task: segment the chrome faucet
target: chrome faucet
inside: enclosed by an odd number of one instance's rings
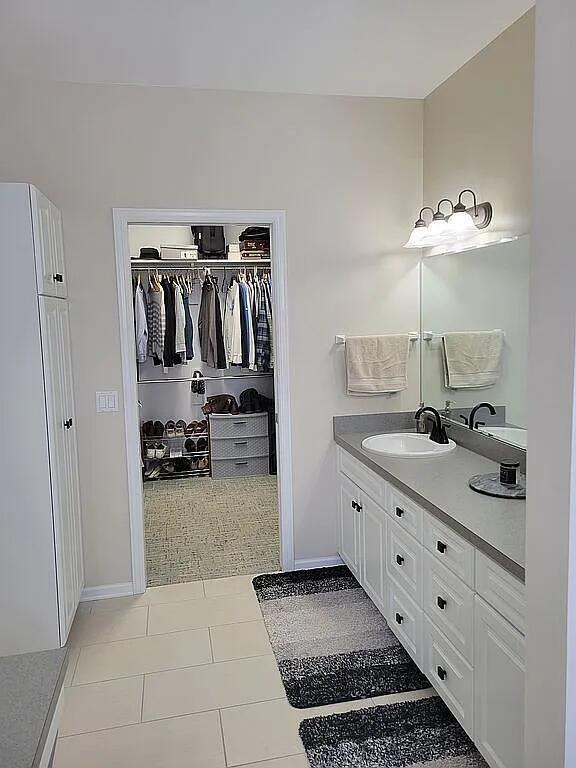
[[[424,406],[417,411],[414,418],[418,422],[423,414],[431,414],[427,417],[434,419],[430,436],[430,440],[439,444],[448,444],[449,442],[444,425],[443,425],[440,413],[434,408],[430,406]]]

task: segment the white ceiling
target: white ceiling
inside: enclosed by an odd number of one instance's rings
[[[423,98],[531,7],[534,0],[0,0],[0,77],[86,82],[149,84],[199,88]]]

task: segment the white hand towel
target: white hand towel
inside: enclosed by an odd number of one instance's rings
[[[357,396],[377,395],[398,392],[407,388],[407,366],[409,351],[410,337],[408,333],[389,335],[347,337],[345,349],[347,384],[347,394]]]
[[[445,386],[451,389],[461,389],[472,388],[477,389],[491,387],[498,381],[500,374],[500,365],[504,339],[504,334],[501,330],[487,331],[453,332],[444,334],[443,343],[445,374]]]

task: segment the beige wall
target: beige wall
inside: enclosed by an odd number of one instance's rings
[[[508,29],[424,100],[424,204],[433,206],[443,197],[454,199],[463,188],[473,188],[483,200],[490,200],[495,207],[492,228],[522,234],[530,231],[532,200],[532,147],[534,36],[534,12],[530,11]]]
[[[410,390],[392,398],[352,399],[343,395],[342,352],[333,348],[334,335],[416,329],[418,317],[415,257],[399,250],[422,199],[422,103],[418,101],[194,91],[170,88],[32,83],[0,84],[3,119],[0,135],[0,179],[34,182],[62,209],[73,306],[73,346],[78,416],[87,586],[110,584],[130,580],[129,523],[122,415],[95,415],[94,391],[98,389],[121,389],[120,360],[111,207],[270,208],[287,210],[296,557],[330,556],[335,552],[333,451],[331,437],[332,415],[414,407],[418,401],[417,367],[413,366]]]

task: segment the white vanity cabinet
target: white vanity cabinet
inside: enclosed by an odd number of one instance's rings
[[[374,603],[386,618],[391,628],[477,746],[491,768],[522,768],[524,729],[524,623],[525,589],[522,583],[453,530],[339,447],[338,453],[339,517],[339,553]]]

